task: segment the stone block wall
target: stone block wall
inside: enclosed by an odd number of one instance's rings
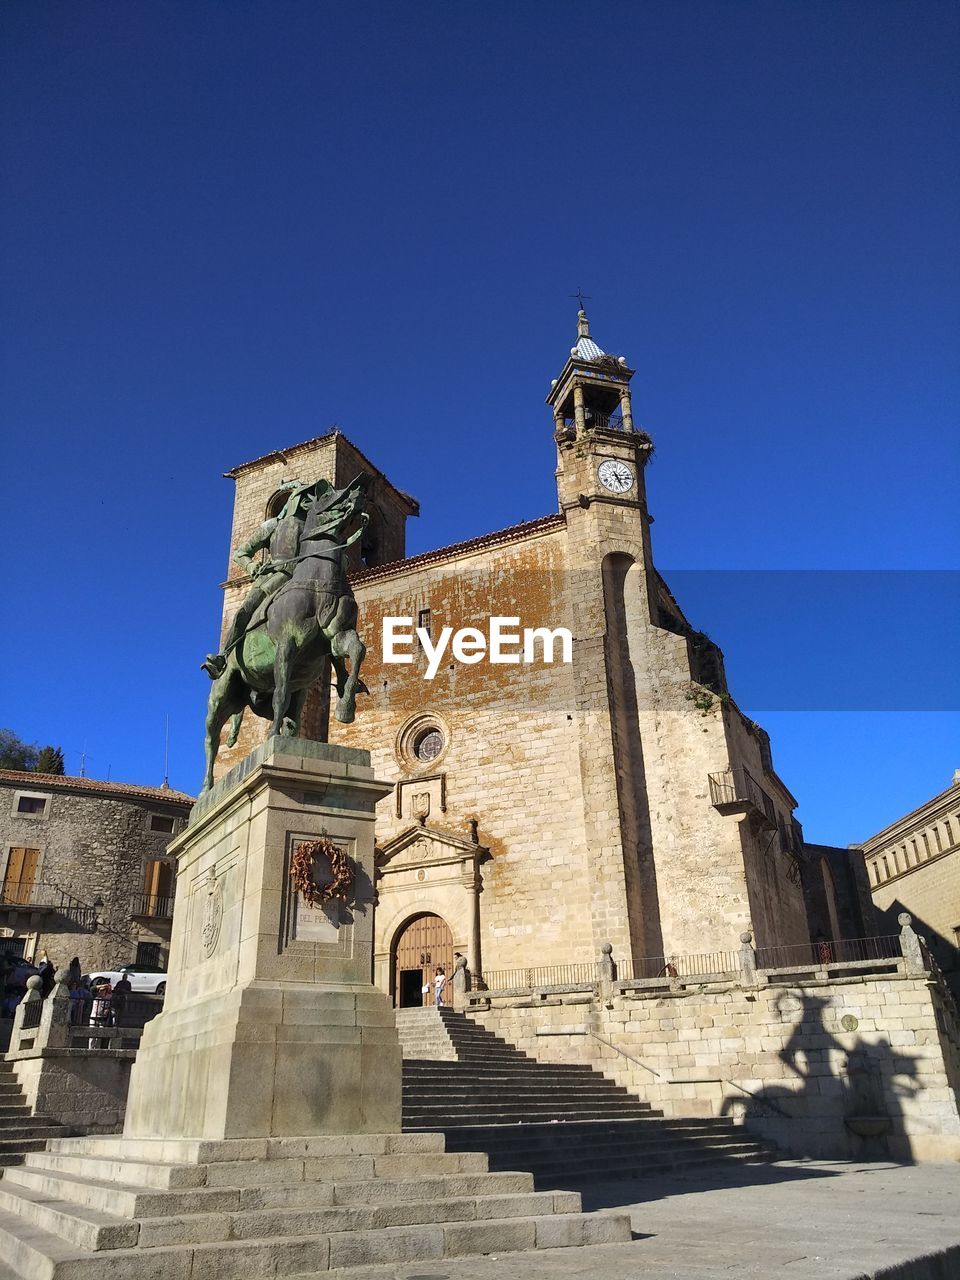
[[[608,998],[579,994],[494,1000],[492,1008],[469,1013],[477,1022],[542,1062],[588,1062],[670,1116],[727,1115],[793,1154],[822,1158],[960,1159],[960,1035],[953,1011],[929,979],[897,973],[751,988],[726,985],[653,993],[616,989]]]
[[[75,1048],[38,1051],[35,1055],[24,1055],[13,1061],[13,1070],[32,1113],[52,1118],[85,1134],[114,1133],[122,1131],[131,1068],[136,1055],[130,1050],[91,1050]]]

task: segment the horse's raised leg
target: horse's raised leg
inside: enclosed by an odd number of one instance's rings
[[[231,687],[234,673],[229,671],[214,681],[209,695],[206,722],[206,737],[205,744],[206,770],[201,794],[212,787],[215,761],[219,749],[221,732],[228,719],[238,711],[235,699],[231,697]]]
[[[366,653],[366,648],[356,631],[351,629],[334,635],[331,641],[331,654],[339,670],[337,659],[349,658],[350,664],[350,671],[339,697],[335,713],[337,720],[342,723],[352,723],[355,717],[355,700],[357,691],[360,686],[359,671]]]

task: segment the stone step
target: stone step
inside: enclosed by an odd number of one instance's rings
[[[624,1213],[559,1213],[393,1227],[300,1236],[281,1236],[186,1245],[115,1249],[107,1252],[84,1250],[37,1226],[23,1232],[21,1220],[0,1209],[0,1249],[5,1263],[24,1280],[188,1280],[211,1280],[215,1276],[258,1276],[326,1272],[384,1263],[419,1262],[434,1259],[628,1241],[632,1236],[629,1216]]]
[[[545,1105],[535,1109],[517,1109],[501,1108],[458,1110],[455,1119],[461,1125],[508,1124],[520,1125],[555,1120],[560,1124],[565,1120],[587,1121],[593,1119],[601,1120],[610,1115],[630,1117],[642,1115],[643,1111],[639,1107],[634,1110],[612,1105],[608,1108],[597,1106],[574,1108],[565,1111]],[[450,1118],[450,1112],[442,1108],[417,1107],[403,1110],[403,1125],[409,1129],[435,1130],[443,1126],[444,1120]]]
[[[233,1212],[193,1212],[155,1217],[124,1218],[98,1209],[50,1197],[45,1192],[22,1186],[0,1186],[0,1210],[16,1215],[26,1223],[88,1250],[139,1249],[230,1240],[257,1240],[264,1237],[311,1236],[341,1232],[372,1231],[386,1227],[524,1217],[580,1211],[580,1198],[576,1193],[529,1192],[426,1200],[421,1197],[406,1201],[321,1206],[238,1209]]]
[[[0,1211],[18,1216],[21,1221],[82,1248],[92,1250],[107,1250],[136,1247],[138,1241],[139,1227],[136,1221],[122,1219],[114,1214],[62,1200],[51,1199],[42,1192],[26,1187],[9,1184],[6,1178],[0,1184]]]
[[[612,1084],[608,1086],[601,1081],[587,1082],[582,1088],[568,1087],[559,1087],[546,1090],[537,1083],[514,1083],[510,1090],[510,1096],[517,1100],[542,1098],[547,1096],[567,1100],[613,1099],[636,1104],[639,1100],[626,1090]],[[418,1082],[405,1082],[403,1086],[403,1098],[433,1096],[449,1104],[460,1101],[469,1102],[503,1097],[503,1089],[485,1084],[472,1087],[468,1083],[446,1081],[441,1078],[428,1089]]]
[[[46,1139],[34,1137],[22,1137],[13,1139],[0,1140],[0,1163],[5,1163],[2,1157],[9,1156],[19,1160],[21,1155],[43,1151],[46,1146]]]
[[[0,1104],[0,1122],[7,1117],[20,1117],[31,1114],[29,1107],[22,1100],[15,1103]]]
[[[16,1128],[21,1128],[26,1124],[40,1128],[46,1128],[57,1126],[59,1122],[50,1117],[39,1115],[32,1115],[27,1107],[24,1107],[22,1114],[15,1116],[0,1116],[0,1136],[6,1136],[5,1130]]]
[[[536,1184],[544,1189],[579,1186],[595,1180],[618,1180],[628,1178],[641,1178],[655,1174],[732,1162],[768,1163],[777,1157],[759,1146],[752,1143],[718,1149],[677,1152],[663,1156],[611,1163],[601,1159],[571,1159],[550,1163],[536,1164],[532,1169]]]
[[[314,1156],[425,1154],[444,1151],[444,1139],[441,1133],[413,1135],[400,1133],[353,1135],[319,1135],[307,1137],[209,1140],[199,1139],[132,1138],[122,1135],[93,1136],[51,1140],[50,1150],[57,1154],[99,1156],[103,1158],[144,1160],[169,1164],[204,1164],[250,1160],[270,1160]]]
[[[549,1148],[587,1142],[631,1145],[656,1141],[725,1136],[740,1131],[734,1123],[722,1121],[715,1125],[696,1119],[665,1122],[655,1117],[650,1119],[615,1120],[583,1123],[576,1121],[551,1122],[544,1124],[493,1126],[467,1126],[445,1130],[449,1149],[494,1151],[521,1145],[526,1149]]]

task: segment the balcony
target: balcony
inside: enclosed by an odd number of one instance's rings
[[[42,929],[49,931],[92,931],[96,928],[97,910],[93,905],[84,903],[53,882],[30,882],[6,883],[0,889],[0,927],[13,929],[19,932],[31,932]]]
[[[131,916],[140,919],[148,919],[156,921],[168,921],[172,918],[174,903],[174,895],[137,894],[133,898],[131,904]]]
[[[750,820],[758,828],[777,831],[777,813],[773,800],[745,768],[740,770],[742,777],[738,780],[732,769],[708,775],[711,804],[722,814],[740,814]]]

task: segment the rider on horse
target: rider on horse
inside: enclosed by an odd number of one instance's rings
[[[252,581],[252,585],[234,617],[221,652],[207,655],[201,666],[213,680],[224,671],[228,655],[242,639],[250,623],[260,606],[289,580],[299,557],[301,536],[307,511],[316,505],[333,505],[343,495],[324,478],[311,484],[295,486],[278,516],[266,520],[248,541],[239,548],[233,557]],[[267,549],[267,557],[261,565],[254,564],[252,557],[262,549]]]

